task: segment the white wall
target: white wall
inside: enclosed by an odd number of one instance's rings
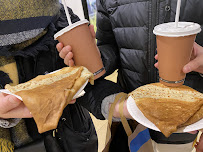
[[[79,16],[80,19],[84,19],[85,18],[84,15],[82,4],[81,0],[66,0],[66,1],[68,5],[73,11],[77,16]],[[59,0],[60,2],[62,1],[60,0]]]

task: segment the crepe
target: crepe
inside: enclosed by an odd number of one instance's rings
[[[203,117],[203,105],[194,115],[187,120],[184,124],[180,125],[180,127],[184,127],[192,124],[202,119]],[[203,129],[203,126],[202,127]]]
[[[82,67],[66,67],[60,70],[55,73],[45,75],[41,75],[25,83],[19,84],[15,86],[6,85],[5,88],[14,94],[18,95],[22,98],[24,103],[31,113],[37,125],[38,131],[40,134],[49,130],[56,129],[59,120],[61,116],[64,109],[72,99],[77,92],[88,79],[92,85],[94,82],[94,78],[93,74],[86,69],[87,68],[80,66]]]
[[[167,87],[160,83],[152,83],[154,84],[149,84],[138,88],[133,91],[129,95],[134,99],[137,106],[147,119],[154,123],[159,130],[168,138],[172,133],[177,131],[177,127],[178,128],[182,126],[189,125],[203,118],[202,112],[203,100],[203,94],[191,88],[186,86],[174,87]]]

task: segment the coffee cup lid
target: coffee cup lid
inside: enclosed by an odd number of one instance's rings
[[[89,23],[89,21],[85,19],[80,21],[79,21],[72,24],[64,28],[58,32],[54,35],[54,38],[56,41],[57,37],[58,37],[62,35],[66,32],[67,32],[76,27],[83,24],[88,23]]]
[[[191,22],[179,22],[178,25],[177,29],[176,26],[175,22],[168,22],[170,23],[165,23],[155,26],[154,30],[153,31],[154,34],[156,35],[170,37],[176,37],[187,36],[197,34],[200,32],[201,32],[201,28],[199,24]]]

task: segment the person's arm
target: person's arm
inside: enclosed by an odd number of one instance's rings
[[[114,101],[116,94],[123,91],[120,86],[116,83],[101,78],[96,80],[94,85],[92,86],[89,84],[85,89],[86,94],[82,97],[78,99],[77,98],[77,102],[87,109],[92,113],[99,119],[104,119],[104,116],[107,120],[108,118],[109,108]],[[69,46],[63,47],[63,44],[62,43],[58,43],[57,45],[57,49],[59,52],[60,57],[64,59],[64,63],[70,66],[74,66],[74,62],[73,58],[74,54],[73,54],[71,46]],[[119,112],[119,104],[117,104],[114,111],[114,115],[112,115],[116,118],[118,118],[120,117]],[[131,118],[130,114],[128,112],[126,104],[126,100],[124,106],[124,116],[127,118]],[[93,37],[94,36],[94,32],[92,32]]]
[[[101,108],[103,116],[107,119],[108,119],[110,109],[112,105],[113,104],[116,97],[119,93],[117,93],[106,97],[103,99]],[[118,102],[115,106],[115,108],[113,114],[113,121],[120,121],[119,105],[120,101],[118,101]],[[129,119],[133,119],[129,112],[128,113],[127,104],[127,98],[124,102],[123,110],[123,114],[125,118]]]
[[[112,32],[112,27],[107,10],[105,8],[103,5],[105,3],[101,2],[104,0],[98,0],[96,6],[97,4],[97,30],[96,34],[97,44],[99,49],[101,53],[101,55],[105,68],[106,72],[105,76],[106,76],[112,73],[117,69],[119,68],[119,53],[118,48],[113,31]]]
[[[78,103],[84,107],[89,111],[96,117],[99,119],[104,119],[106,118],[104,114],[103,116],[102,110],[105,110],[104,107],[109,107],[111,103],[114,99],[113,98],[107,99],[109,101],[104,100],[105,98],[115,94],[123,91],[121,87],[116,83],[106,80],[101,78],[96,80],[94,85],[93,86],[89,84],[88,85],[85,89],[86,94],[82,97],[77,99],[77,103]],[[106,106],[102,106],[102,104],[104,105]],[[105,109],[108,110],[110,109]],[[106,113],[108,113],[107,111]],[[104,102],[106,103],[103,103]]]
[[[94,85],[93,86],[89,84],[86,86],[85,90],[86,94],[82,97],[77,99],[77,102],[90,111],[94,115],[99,119],[104,119],[104,118],[108,119],[109,108],[114,101],[116,94],[123,91],[120,86],[116,83],[101,78],[96,80]],[[69,66],[74,66],[74,62],[73,58],[74,54],[73,55],[71,46],[69,46],[63,47],[63,44],[62,43],[58,43],[57,45],[57,49],[59,52],[60,57],[64,59],[64,63]],[[118,118],[120,117],[119,112],[119,108],[118,104],[117,104],[114,111],[114,117]],[[131,118],[131,117],[127,110],[126,102],[125,100],[124,109],[124,116],[126,116],[126,118]]]

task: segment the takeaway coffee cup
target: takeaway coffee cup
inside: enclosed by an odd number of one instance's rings
[[[200,25],[195,23],[189,22],[180,22],[178,23],[178,27],[175,26],[175,22],[170,22],[168,23],[160,24],[155,27],[153,33],[156,35],[157,43],[158,60],[159,66],[159,75],[160,79],[159,79],[161,83],[167,86],[175,86],[173,87],[179,86],[183,84],[186,76],[183,72],[182,70],[183,68],[190,60],[194,42],[197,34],[201,31]]]
[[[96,43],[92,36],[88,26],[89,22],[86,20],[81,20],[66,27],[55,34],[54,37],[56,39],[64,44],[64,46],[70,45],[72,47],[73,57],[76,66],[84,66],[91,72],[95,75],[95,79],[96,79],[102,76],[105,72],[105,70],[102,62],[100,53],[96,45]]]

